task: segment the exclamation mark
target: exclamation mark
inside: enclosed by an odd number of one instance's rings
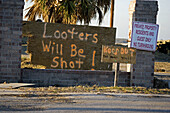
[[[61,43],[60,48],[60,55],[63,55],[63,45]]]
[[[93,51],[92,64],[93,68],[95,65],[95,59],[96,51]],[[96,70],[92,68],[91,70]]]

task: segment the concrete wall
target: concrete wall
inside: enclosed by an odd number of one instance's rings
[[[128,71],[131,71],[131,85],[134,86],[140,86],[149,87],[153,87],[154,73],[154,65],[155,57],[154,52],[145,51],[137,50],[136,64],[128,66]],[[129,24],[129,48],[130,46],[131,40],[132,22],[135,21],[139,21],[143,22],[152,23],[156,24],[157,18],[158,6],[158,2],[156,1],[150,1],[144,0],[146,1],[140,0],[132,0],[129,7],[129,17],[130,15]]]
[[[88,85],[93,86],[91,85],[108,86],[113,86],[114,76],[114,72],[108,71],[96,71],[78,70],[63,70],[45,69],[22,69],[22,78],[21,76],[22,82],[29,83],[34,83],[38,86],[47,86],[51,85],[62,86],[67,86],[84,85]],[[129,86],[130,84],[130,73],[124,72],[120,72],[119,81],[119,86]]]
[[[21,59],[21,42],[22,36],[21,38],[22,32],[22,18],[23,12],[24,0],[0,0],[0,83],[3,82],[18,82],[20,78],[21,72],[20,66],[21,62],[20,57]]]

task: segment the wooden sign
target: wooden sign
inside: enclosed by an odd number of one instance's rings
[[[114,28],[98,27],[94,27],[75,25],[69,25],[54,23],[32,22],[23,22],[23,35],[31,37],[29,39],[28,48],[28,52],[32,54],[31,61],[34,64],[43,65],[47,67],[49,69],[68,69],[89,70],[111,70],[111,64],[103,63],[101,63],[101,59],[102,47],[103,44],[109,45],[111,44],[115,44],[115,39],[116,29]]]
[[[124,47],[118,46],[111,46],[103,45],[102,47],[102,51],[101,62],[114,63],[126,63],[135,64],[136,62],[136,50],[131,48]]]

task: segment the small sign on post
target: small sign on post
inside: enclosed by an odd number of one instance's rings
[[[119,69],[119,63],[126,63],[135,64],[136,62],[136,49],[128,48],[129,47],[114,46],[102,45],[102,49],[101,62],[110,63],[117,63],[116,67],[115,68],[115,72],[114,87],[116,87],[118,83]]]
[[[135,64],[136,62],[136,49],[128,48],[129,47],[114,46],[102,45],[102,51],[101,62],[114,63],[126,63]]]
[[[133,22],[132,30],[131,43],[131,47],[141,50],[151,51],[155,51],[156,50],[157,42],[157,38],[159,27],[159,25],[155,24],[140,22],[135,22],[137,21]]]

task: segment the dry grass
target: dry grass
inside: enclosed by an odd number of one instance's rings
[[[170,62],[155,62],[155,72],[165,72],[170,73]]]
[[[32,61],[28,58],[21,58],[21,68],[26,68],[39,69],[45,69],[47,67],[40,65],[36,65],[29,63]]]
[[[161,53],[157,51],[155,53],[155,62],[156,60],[155,65],[155,72],[166,72],[170,73],[170,56],[167,54]]]
[[[89,86],[82,86],[66,87],[49,87],[33,88],[20,88],[21,90],[25,90],[33,92],[41,91],[41,92],[58,93],[77,93],[75,92],[81,93],[85,92],[92,93],[130,93],[147,94],[166,94],[170,95],[170,89],[156,89],[141,87],[100,87],[95,85],[91,87]]]

